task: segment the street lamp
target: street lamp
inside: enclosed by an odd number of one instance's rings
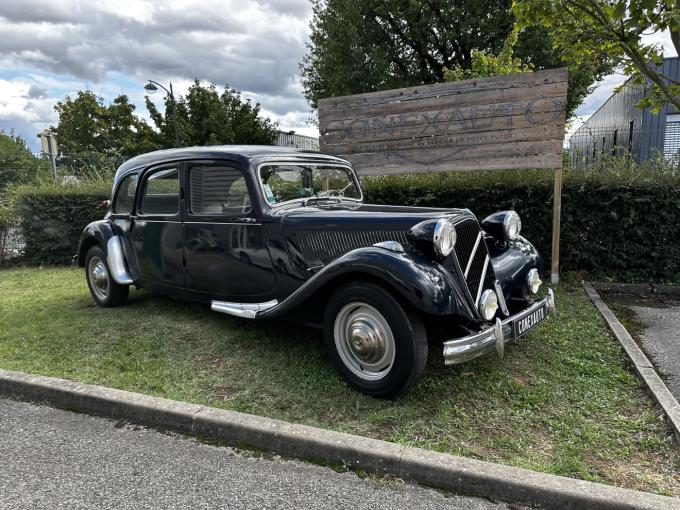
[[[174,98],[172,83],[169,83],[169,89],[157,82],[152,80],[148,80],[148,83],[143,87],[149,94],[153,94],[157,91],[159,87],[165,91],[169,95],[172,105],[173,122],[174,126],[175,136],[175,146],[178,147],[180,146],[180,137],[177,120],[176,105],[175,96]]]

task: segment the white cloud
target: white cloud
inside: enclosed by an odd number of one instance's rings
[[[1,117],[3,127],[12,119],[21,119],[25,123],[55,120],[42,103],[48,98],[24,98],[16,91],[33,85],[50,91],[53,102],[78,90],[89,89],[109,100],[121,93],[126,93],[138,107],[138,113],[145,115],[142,85],[150,78],[165,84],[172,81],[178,94],[184,94],[195,78],[222,86],[227,83],[262,104],[276,118],[292,122],[306,117],[309,108],[299,87],[298,64],[305,52],[311,8],[310,0],[258,0],[246,2],[235,0],[66,0],[24,0],[0,2],[0,78],[10,77],[14,87],[12,94],[3,94]],[[18,69],[26,71],[18,77],[14,71]],[[35,131],[44,126],[35,124]]]

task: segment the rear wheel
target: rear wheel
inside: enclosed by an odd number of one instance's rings
[[[395,299],[391,294],[381,287],[371,283],[359,282],[342,286],[330,299],[324,317],[324,338],[329,357],[340,374],[353,388],[376,397],[388,397],[404,392],[414,384],[423,373],[427,357],[427,339],[424,326],[418,314]]]
[[[106,258],[104,251],[98,246],[94,246],[87,251],[85,267],[87,281],[92,297],[99,306],[106,307],[114,307],[122,305],[126,303],[129,292],[129,286],[119,284],[113,280]]]

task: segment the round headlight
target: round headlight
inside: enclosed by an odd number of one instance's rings
[[[529,291],[533,294],[537,293],[542,283],[537,269],[534,268],[529,271],[526,278],[526,284]]]
[[[440,219],[435,226],[433,238],[434,247],[437,254],[441,257],[447,257],[454,249],[457,237],[455,229],[447,219]]]
[[[491,289],[486,289],[482,294],[480,298],[479,305],[479,311],[481,315],[484,319],[488,321],[492,320],[495,315],[498,308],[498,299],[495,291]]]
[[[507,240],[512,240],[516,239],[519,235],[521,231],[522,225],[521,220],[518,214],[514,211],[508,211],[505,217],[503,222],[504,234]]]

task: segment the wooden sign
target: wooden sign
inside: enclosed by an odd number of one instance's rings
[[[566,109],[568,72],[565,68],[487,78],[468,80],[323,99],[319,100],[320,151],[348,159],[360,175],[385,175],[409,173],[521,168],[555,168],[555,191],[553,227],[553,281],[557,280],[559,253],[559,218],[562,171],[562,156]]]

